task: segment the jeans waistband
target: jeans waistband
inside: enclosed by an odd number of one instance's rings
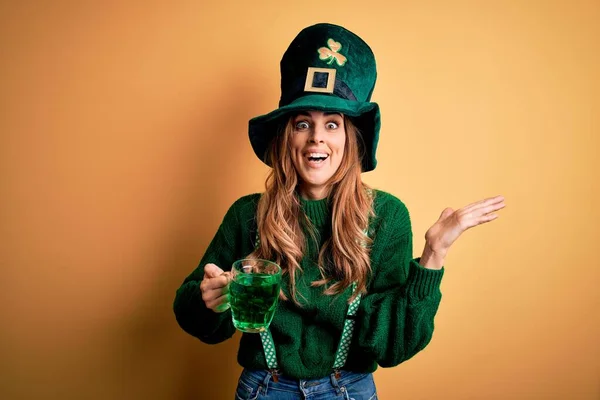
[[[262,387],[264,392],[267,392],[270,386],[276,385],[279,390],[283,390],[293,392],[300,390],[305,393],[310,392],[317,393],[323,391],[334,389],[338,393],[341,387],[348,385],[371,374],[368,373],[361,373],[343,370],[340,371],[338,379],[333,372],[328,376],[316,379],[298,379],[292,378],[283,374],[278,374],[278,381],[274,382],[271,372],[267,370],[254,370],[244,369],[242,373],[242,378],[246,379],[251,382]]]

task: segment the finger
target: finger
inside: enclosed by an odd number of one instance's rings
[[[233,277],[232,278],[232,274],[231,271],[227,271],[223,272],[220,276],[223,276],[227,278],[227,282],[230,283]]]
[[[215,299],[205,302],[207,307],[208,308],[216,312],[222,312],[229,308],[229,295],[227,294],[219,297]]]
[[[504,197],[502,196],[494,196],[496,197],[492,197],[472,203],[462,208],[461,210],[467,212],[473,211],[473,210],[504,202]]]
[[[479,217],[477,225],[478,225],[493,221],[499,217],[499,215],[494,213],[492,213]]]
[[[449,208],[444,209],[440,215],[439,219],[437,220],[443,220],[450,216],[454,211],[453,209],[448,207]]]
[[[500,210],[506,207],[506,203],[502,202],[500,203],[493,204],[487,207],[489,209],[488,213],[491,212]]]
[[[221,289],[217,289],[207,290],[203,292],[202,293],[202,298],[205,303],[208,302],[215,300],[224,295],[228,294],[228,290],[225,290],[225,288]]]
[[[501,202],[503,203],[498,203],[490,205],[483,207],[473,209],[468,212],[468,214],[478,217],[482,215],[485,215],[502,209],[505,207],[505,203]]]
[[[204,269],[204,273],[205,277],[211,278],[215,278],[221,275],[224,271],[216,265],[211,263],[205,265]]]
[[[459,223],[465,230],[478,225],[482,223],[488,222],[498,217],[499,216],[495,212],[505,207],[503,203],[482,208],[473,210],[469,212],[459,212],[457,216]]]
[[[222,275],[215,278],[206,278],[202,281],[201,286],[202,291],[207,291],[216,289],[220,289],[228,285],[229,281],[229,280],[226,275]]]
[[[218,306],[217,306],[215,311],[220,313],[225,311],[230,308],[230,304],[231,303],[227,302],[222,304]]]
[[[225,302],[229,302],[229,294],[227,293],[214,293],[218,291],[214,291],[210,293],[215,295],[211,296],[213,297],[208,298],[205,300],[203,299],[208,308],[213,308]]]

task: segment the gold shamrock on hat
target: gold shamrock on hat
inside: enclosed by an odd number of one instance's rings
[[[335,60],[339,66],[343,66],[346,63],[347,59],[344,55],[340,54],[339,51],[342,47],[341,43],[337,42],[333,39],[329,38],[327,42],[328,47],[322,47],[318,49],[319,55],[320,60],[329,60],[328,64],[332,64]]]

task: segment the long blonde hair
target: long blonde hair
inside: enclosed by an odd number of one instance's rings
[[[370,262],[370,249],[372,241],[367,234],[369,219],[373,214],[373,201],[370,190],[361,180],[361,164],[364,146],[358,143],[363,140],[360,132],[348,117],[344,116],[344,124],[346,135],[344,154],[340,165],[328,183],[330,190],[328,198],[332,222],[331,237],[322,245],[317,262],[323,279],[312,282],[312,286],[327,286],[323,294],[332,295],[342,293],[356,281],[357,289],[351,297],[350,301],[354,299],[358,293],[364,293],[371,269]],[[266,180],[266,190],[259,200],[257,211],[257,221],[260,243],[249,257],[253,257],[272,260],[281,265],[284,274],[289,274],[291,296],[294,302],[299,305],[296,290],[297,274],[303,272],[300,263],[307,246],[303,228],[315,239],[314,229],[310,221],[301,209],[300,200],[296,191],[299,180],[290,155],[290,140],[294,130],[293,119],[291,118],[272,141],[268,154],[272,168]],[[282,290],[281,297],[287,299]]]

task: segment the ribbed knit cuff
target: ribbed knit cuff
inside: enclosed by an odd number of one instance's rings
[[[178,291],[174,304],[174,309],[176,317],[181,327],[187,332],[195,336],[208,343],[211,342],[210,338],[228,319],[231,320],[231,313],[230,309],[221,313],[217,313],[206,307],[201,295],[197,281],[190,281],[183,285]]]
[[[420,258],[417,258],[410,261],[409,275],[407,283],[407,293],[409,297],[422,299],[440,292],[439,289],[444,272],[444,268],[438,270],[426,269],[419,264]]]

